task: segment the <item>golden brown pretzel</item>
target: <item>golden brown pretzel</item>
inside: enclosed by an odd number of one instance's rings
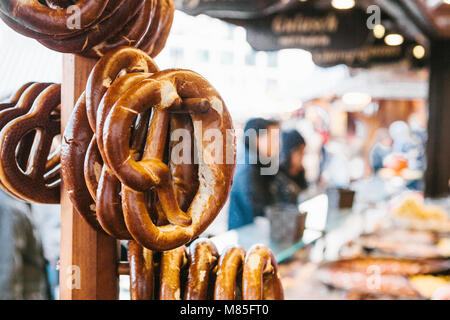
[[[188,256],[185,245],[159,254],[155,252],[148,251],[134,241],[129,241],[129,253],[132,299],[142,299],[181,300],[184,296],[184,300],[233,300],[241,299],[241,290],[243,299],[262,299],[267,300],[272,299],[281,300],[284,295],[277,269],[277,265],[269,248],[259,245],[253,247],[246,256],[245,250],[239,246],[230,247],[221,255],[218,263],[218,254],[215,245],[208,239],[202,238],[193,242],[190,246]],[[153,297],[155,292],[159,293]]]
[[[112,172],[106,162],[101,170],[101,175],[96,188],[97,194],[97,213],[98,219],[104,230],[112,236],[121,239],[130,239],[132,238],[127,229],[124,220],[122,210],[122,202],[120,197],[121,187],[121,183]],[[118,97],[130,87],[151,75],[143,72],[124,75],[117,79],[108,90],[101,101],[98,111],[96,124],[97,126],[96,138],[98,149],[102,155],[103,145],[103,139],[102,139],[104,119]],[[139,136],[132,139],[136,152],[140,149],[145,137],[141,133],[147,130],[147,126],[141,126],[136,134]],[[139,123],[143,123],[148,122],[148,119],[142,119]]]
[[[7,189],[21,198],[30,201],[41,203],[59,203],[59,170],[54,167],[55,161],[50,158],[54,157],[58,158],[57,154],[51,155],[50,153],[54,137],[60,134],[60,85],[51,85],[39,94],[34,103],[32,108],[28,113],[17,118],[9,122],[7,126],[1,131],[0,138],[0,145],[2,145],[0,156],[0,179]],[[24,137],[28,135],[32,130],[36,130],[36,140],[30,152],[29,165],[25,173],[20,167],[16,160],[16,149]]]
[[[234,246],[228,248],[221,256],[218,265],[217,272],[217,276],[215,284],[214,299],[217,300],[235,300],[238,296],[238,290],[242,283],[242,271],[246,252],[241,246]]]
[[[123,218],[120,194],[121,184],[103,160],[102,152],[103,148],[102,137],[104,118],[120,95],[132,85],[150,76],[150,74],[140,72],[157,70],[156,64],[143,52],[129,47],[122,47],[112,51],[100,59],[92,71],[87,86],[86,95],[90,97],[91,109],[92,128],[86,129],[88,124],[85,98],[80,99],[78,106],[75,110],[65,134],[65,156],[63,160],[63,172],[68,183],[68,188],[73,204],[77,209],[96,229],[101,225],[104,231],[116,238],[123,239],[132,239],[125,225]],[[92,135],[92,129],[99,129],[100,137],[98,134]],[[138,139],[133,139],[133,143],[142,144]],[[121,75],[125,72],[134,72],[130,74]],[[97,110],[99,114],[99,118],[97,123]],[[140,131],[147,130],[144,126]],[[86,174],[80,175],[80,171]],[[85,140],[89,138],[89,143]]]
[[[220,96],[206,80],[194,72],[185,70],[166,70],[156,74],[132,88],[119,100],[111,111],[105,124],[104,133],[104,146],[107,162],[115,174],[124,185],[122,192],[125,221],[130,232],[137,241],[146,247],[155,250],[168,250],[184,244],[196,237],[213,221],[225,202],[230,189],[235,165],[235,154],[231,118]],[[195,136],[202,152],[199,156],[201,160],[198,171],[200,187],[187,212],[183,212],[178,205],[169,167],[162,161],[168,129],[169,111],[181,110],[189,113],[194,123]],[[134,160],[128,143],[131,133],[130,129],[138,115],[153,107],[154,113],[148,134],[146,150],[141,161]],[[158,194],[160,207],[171,224],[157,227],[150,218],[146,205],[144,192],[154,188]],[[213,154],[209,141],[200,139],[209,134],[211,130],[220,133],[214,142],[219,145],[217,155]]]
[[[182,269],[186,266],[187,262],[186,249],[184,245],[175,249],[168,251],[162,253],[160,269],[160,281],[159,300],[181,300],[183,287],[182,286],[183,282],[182,277]]]
[[[152,58],[158,55],[165,45],[172,25],[174,14],[174,4],[172,0],[161,0],[156,3],[154,18],[148,32],[144,36],[141,40],[139,44],[138,48],[148,53]]]
[[[158,0],[144,0],[143,5],[137,13],[127,24],[123,29],[112,37],[106,39],[88,50],[85,49],[86,54],[90,56],[102,56],[107,52],[121,46],[131,46],[138,47],[140,41],[146,34],[154,18],[156,4]]]
[[[49,83],[30,83],[21,87],[12,98],[9,103],[0,106],[0,131],[11,121],[29,112],[39,94],[51,84]],[[20,168],[24,171],[26,171],[31,149],[35,138],[35,132],[30,132],[20,141],[17,153],[17,162]],[[20,199],[20,195],[15,195],[12,191],[8,190],[0,181],[0,186],[8,193]],[[50,168],[54,168],[57,164],[50,164]]]
[[[110,50],[122,45],[130,45],[144,50],[153,57],[157,55],[165,44],[172,23],[174,11],[173,0],[80,0],[72,5],[72,0],[47,0],[44,4],[36,0],[12,0],[0,2],[0,17],[5,23],[18,32],[26,36],[36,39],[45,46],[55,51],[80,54],[91,57],[100,57]]]
[[[65,187],[69,197],[73,205],[79,214],[96,230],[102,230],[97,218],[96,211],[96,205],[91,196],[87,188],[83,170],[86,153],[93,134],[88,122],[86,110],[85,94],[83,93],[77,102],[73,112],[64,132],[62,141],[61,154],[62,175]]]
[[[211,297],[211,294],[213,290],[213,285],[215,276],[213,270],[217,264],[218,256],[217,248],[215,246],[210,240],[204,239],[199,239],[193,242],[189,248],[189,270],[187,284],[186,282],[185,300],[206,300]]]
[[[142,6],[142,0],[128,0],[123,2],[113,16],[100,22],[93,27],[86,30],[82,33],[66,38],[57,39],[53,38],[45,39],[39,39],[39,42],[45,46],[56,51],[68,53],[77,53],[85,55],[84,53],[109,37],[121,31],[132,18],[138,13]],[[101,52],[97,55],[101,57]],[[90,56],[96,56],[91,54]]]
[[[117,49],[109,52],[99,60],[91,72],[88,80],[86,92],[86,98],[88,117],[92,130],[96,131],[96,124],[97,112],[104,95],[113,82],[124,72],[129,73],[138,72],[149,73],[153,73],[159,70],[157,66],[149,56],[142,51],[131,47],[120,47]]]
[[[25,27],[36,32],[47,34],[71,34],[74,30],[69,28],[67,23],[72,18],[73,12],[63,9],[52,9],[42,4],[37,0],[11,0],[0,2],[0,11],[4,14]],[[79,0],[76,4],[80,15],[81,29],[88,27],[100,17],[108,4],[108,0]]]
[[[243,273],[242,296],[244,300],[284,300],[284,295],[283,290],[278,272],[278,266],[272,252],[267,246],[255,245],[247,253],[244,265]]]
[[[130,291],[132,300],[154,300],[155,277],[154,254],[153,252],[141,246],[134,241],[129,241],[128,246],[128,258],[130,266]]]

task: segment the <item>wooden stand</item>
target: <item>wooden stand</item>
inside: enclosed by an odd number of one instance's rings
[[[425,175],[426,195],[430,197],[444,197],[449,195],[450,191],[450,92],[449,88],[450,84],[450,62],[449,58],[450,52],[450,40],[444,40],[440,41],[432,41],[431,50],[429,102],[428,140],[427,145],[427,170]]]
[[[119,248],[117,240],[92,229],[74,209],[63,185],[61,195],[61,238],[60,261],[60,298],[66,300],[96,300],[117,299],[119,290],[118,281]],[[85,58],[70,54],[64,54],[63,59],[62,105],[62,130],[64,130],[76,102],[79,97],[85,89],[87,80],[96,60]]]

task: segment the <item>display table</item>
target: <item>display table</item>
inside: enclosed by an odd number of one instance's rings
[[[294,243],[280,243],[270,238],[270,222],[265,218],[258,217],[255,222],[237,229],[228,231],[211,239],[217,247],[220,252],[230,245],[240,245],[246,249],[248,249],[255,244],[263,244],[269,246],[272,250],[278,263],[282,262],[291,257],[299,250],[313,244],[322,237],[323,233],[322,232],[308,229],[305,230],[302,240]]]

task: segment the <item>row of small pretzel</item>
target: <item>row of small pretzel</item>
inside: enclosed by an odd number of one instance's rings
[[[225,203],[231,187],[235,164],[235,143],[231,118],[221,96],[204,78],[192,71],[177,69],[160,71],[151,58],[143,51],[129,47],[121,47],[107,53],[97,62],[90,75],[85,92],[80,98],[64,133],[62,145],[62,175],[70,198],[77,211],[94,227],[118,239],[132,239],[149,249],[159,251],[174,249],[191,241],[204,231],[215,218]],[[175,162],[172,155],[171,133],[181,127],[189,132],[192,146],[188,161],[197,157],[200,161]],[[219,131],[221,136],[216,138],[224,155],[232,149],[232,162],[202,161],[214,158],[214,152],[203,138],[206,132],[212,129]],[[193,123],[202,123],[197,128]]]
[[[60,159],[59,142],[54,138],[60,134],[60,118],[61,88],[60,84],[42,83],[27,83],[20,88],[11,98],[9,102],[0,105],[0,187],[6,192],[12,196],[22,200],[41,203],[60,203]]]
[[[35,0],[12,0],[0,2],[0,18],[14,30],[26,36],[36,39],[45,46],[55,51],[78,54],[91,57],[101,56],[110,50],[125,45],[142,49],[153,57],[157,55],[163,48],[167,39],[172,24],[174,13],[174,7],[173,0],[49,0],[42,1]]]
[[[209,239],[198,239],[192,243],[188,249],[184,246],[168,251],[156,253],[144,248],[132,240],[129,243],[130,283],[131,300],[213,300],[233,300],[237,299],[250,300],[282,300],[284,295],[276,261],[270,249],[262,245],[255,245],[247,252],[240,246],[228,247],[220,257],[215,246]]]

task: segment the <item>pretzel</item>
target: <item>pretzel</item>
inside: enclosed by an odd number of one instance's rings
[[[117,102],[111,111],[105,124],[103,137],[106,161],[123,185],[122,197],[125,221],[132,236],[142,245],[153,250],[169,250],[188,242],[200,234],[214,219],[226,201],[231,185],[234,168],[234,140],[230,115],[219,95],[206,80],[194,72],[185,70],[166,70],[155,74],[148,79],[144,80],[129,90]],[[198,157],[204,161],[198,167],[199,189],[186,213],[178,205],[169,167],[162,161],[164,153],[169,121],[169,112],[178,110],[189,112],[192,119],[198,126],[194,131],[196,140],[202,151]],[[132,126],[138,114],[145,112],[151,108],[155,111],[150,125],[146,148],[142,160],[136,161],[132,156],[133,151],[129,147]],[[207,148],[208,142],[200,140],[209,129],[219,130],[221,134],[221,153],[227,156],[227,143],[231,142],[233,163],[214,163],[212,151]],[[157,227],[151,219],[145,200],[145,192],[149,190],[155,190],[158,195],[160,207],[171,224]]]
[[[105,231],[114,237],[121,239],[132,239],[125,225],[122,212],[120,195],[121,184],[105,163],[101,170],[100,180],[97,176],[92,180],[93,174],[99,170],[88,170],[95,167],[92,163],[100,163],[103,146],[103,142],[102,138],[104,118],[120,95],[133,85],[150,76],[150,73],[135,73],[123,75],[111,84],[108,88],[104,86],[110,79],[115,79],[122,71],[156,71],[157,67],[149,57],[140,51],[129,48],[120,48],[101,59],[92,72],[88,84],[89,92],[95,92],[100,87],[101,93],[97,96],[92,93],[91,112],[92,122],[95,130],[99,130],[90,145],[97,144],[99,153],[95,152],[87,154],[85,165],[86,180],[91,193],[97,193],[93,198],[97,198],[97,213],[99,221]],[[120,69],[108,69],[111,64],[102,63],[105,61],[117,61]],[[142,144],[143,136],[132,140],[139,145]],[[146,126],[139,131],[146,130]],[[100,115],[97,122],[97,113]],[[99,97],[102,96],[100,100],[95,97]],[[101,82],[101,86],[97,85]]]
[[[42,4],[37,0],[11,0],[0,2],[0,11],[7,16],[16,21],[25,27],[39,33],[50,34],[69,34],[73,32],[66,24],[71,18],[72,13],[64,9],[52,9]],[[89,26],[99,18],[108,4],[108,0],[78,0],[76,5],[80,11],[81,21],[81,28],[83,29]]]
[[[243,272],[242,293],[243,300],[283,300],[284,296],[277,264],[272,252],[268,247],[260,245],[254,245],[247,253],[245,260]]]
[[[102,56],[107,52],[121,46],[133,46],[139,48],[140,44],[147,34],[151,34],[157,38],[159,38],[159,34],[152,30],[150,30],[150,26],[160,20],[162,18],[156,15],[156,6],[165,1],[147,0],[143,0],[143,7],[139,11],[126,25],[123,30],[111,37],[102,41],[88,50],[85,49],[85,55],[94,56]],[[152,55],[150,49],[146,53]]]
[[[1,131],[0,138],[0,144],[2,147],[0,154],[0,179],[3,185],[14,194],[23,199],[30,201],[41,203],[59,203],[59,185],[60,183],[58,161],[59,157],[57,153],[50,154],[53,138],[60,133],[60,99],[61,90],[60,85],[51,85],[39,94],[34,103],[32,108],[28,113],[17,118],[9,122],[7,126]],[[36,130],[36,140],[30,152],[29,165],[24,173],[16,159],[16,149],[23,139],[33,130]]]
[[[225,250],[219,259],[216,247],[210,240],[203,238],[195,241],[190,245],[188,254],[185,246],[160,253],[147,250],[134,241],[129,241],[129,254],[131,282],[131,295],[133,300],[149,299],[172,300],[198,300],[228,300],[241,299],[241,289],[243,289],[242,295],[243,299],[283,299],[284,295],[277,269],[277,265],[269,248],[261,245],[254,246],[247,254],[241,246],[233,246]]]
[[[197,239],[189,248],[189,261],[190,261],[188,277],[185,294],[185,300],[207,300],[212,292],[210,283],[214,284],[214,274],[213,269],[215,268],[218,258],[218,254],[217,249],[211,241],[206,239]]]
[[[167,0],[163,1],[158,1],[155,10],[155,18],[150,26],[149,31],[144,36],[139,43],[138,48],[148,53],[152,57],[156,57],[164,47],[170,31],[172,24],[174,16],[174,4],[172,0]]]
[[[8,103],[0,105],[0,130],[4,128],[9,122],[20,116],[24,115],[29,112],[39,94],[51,84],[44,83],[40,84],[28,83],[21,87],[15,94]],[[19,166],[23,171],[27,171],[28,160],[35,136],[35,132],[30,132],[20,141],[17,153],[17,162]],[[0,186],[8,193],[20,199],[20,196],[7,189],[0,181]]]
[[[241,286],[242,272],[246,252],[241,246],[234,246],[229,248],[221,255],[217,269],[217,276],[215,284],[214,299],[217,300],[233,300],[239,296],[238,291],[237,285]]]
[[[97,218],[96,209],[96,205],[87,188],[83,171],[86,153],[89,145],[92,139],[93,133],[89,125],[87,117],[86,108],[85,93],[83,93],[77,102],[63,135],[61,150],[61,170],[65,188],[70,199],[75,209],[86,221],[92,227],[97,230],[102,230]]]
[[[159,300],[181,300],[182,294],[182,268],[187,265],[186,249],[184,245],[175,249],[168,251],[162,252],[160,271],[160,281]]]
[[[155,279],[154,278],[155,273],[154,260],[154,252],[144,248],[134,241],[129,241],[128,246],[128,258],[130,266],[130,291],[132,300],[152,300],[154,296]]]
[[[100,57],[109,51],[123,45],[133,46],[144,50],[153,57],[157,55],[164,46],[173,21],[174,8],[173,0],[79,0],[74,5],[72,0],[47,0],[44,4],[36,0],[15,0],[0,3],[0,18],[14,30],[24,35],[35,39],[45,46],[56,51],[68,53],[75,53],[90,57]],[[78,16],[81,24],[72,26],[69,22],[78,22]]]
[[[128,47],[121,47],[105,55],[96,65],[90,75],[85,95],[78,102],[79,107],[74,110],[73,119],[66,130],[64,147],[66,151],[62,164],[71,200],[78,212],[88,220],[93,227],[102,229],[111,236],[120,239],[132,239],[127,229],[123,218],[120,194],[121,184],[103,160],[102,124],[107,114],[121,94],[134,84],[150,76],[150,74],[142,71],[156,71],[157,67],[151,59],[144,52]],[[92,129],[89,125],[86,104],[86,95],[90,98],[90,113]],[[144,144],[140,141],[145,140],[145,135],[139,139],[132,139],[137,144]],[[101,135],[92,133],[98,129]],[[130,74],[121,75],[125,72],[134,72]],[[100,115],[97,123],[97,110]],[[148,130],[144,126],[141,131]],[[86,136],[83,132],[90,132]],[[90,128],[87,131],[86,125]],[[84,175],[79,173],[84,171]]]
[[[86,96],[87,109],[89,122],[93,131],[96,131],[96,124],[97,112],[101,102],[105,94],[111,85],[123,72],[130,73],[140,72],[145,73],[153,73],[158,71],[159,69],[150,57],[142,51],[131,47],[120,47],[117,49],[109,52],[99,60],[92,70],[87,83]]]
[[[39,39],[38,41],[45,46],[55,51],[67,53],[77,53],[85,55],[84,53],[92,48],[112,35],[120,33],[120,32],[134,16],[138,13],[142,6],[142,1],[138,0],[128,0],[123,2],[113,16],[95,25],[95,27],[87,29],[82,33],[72,36],[69,38],[56,39],[52,38],[46,39]],[[96,55],[89,54],[87,56],[94,56]]]

